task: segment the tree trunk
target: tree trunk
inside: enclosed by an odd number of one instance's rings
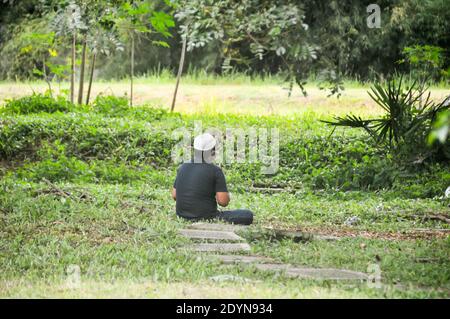
[[[84,83],[84,79],[86,56],[86,35],[84,35],[83,42],[82,52],[82,56],[80,72],[79,86],[78,99],[78,104],[82,104],[83,95]]]
[[[92,59],[90,73],[88,88],[86,99],[86,105],[90,104],[89,103],[90,96],[92,84],[93,79],[93,75],[95,67],[96,57],[96,53],[94,53],[92,57]]]
[[[134,52],[135,48],[134,37],[134,31],[132,31],[131,36],[131,59],[130,86],[130,106],[133,106],[133,86],[134,68]]]
[[[74,30],[73,32],[71,54],[71,75],[70,94],[70,99],[71,103],[74,103],[74,92],[75,86],[74,88],[75,82],[75,69],[76,49],[76,31]]]
[[[186,33],[184,38],[183,39],[181,55],[179,65],[177,76],[176,84],[171,107],[171,112],[173,112],[175,107],[177,93],[181,76],[184,64],[186,48],[187,40],[188,29],[186,27]]]
[[[46,60],[44,55],[43,62],[43,76],[48,86],[49,90],[50,96],[53,97],[51,84],[49,79],[47,75],[46,66]]]

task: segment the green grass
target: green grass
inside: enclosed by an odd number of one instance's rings
[[[219,85],[250,85],[254,86],[265,85],[280,85],[287,86],[287,83],[285,82],[286,76],[279,74],[272,74],[268,73],[260,74],[251,74],[233,71],[223,75],[212,73],[202,69],[187,69],[182,76],[183,83],[191,85],[211,85],[215,86]],[[156,69],[145,74],[135,76],[134,81],[137,84],[173,84],[176,79],[176,73],[166,69]],[[345,88],[368,88],[372,82],[363,82],[356,79],[348,78],[343,81]],[[130,80],[128,78],[118,79],[105,79],[99,78],[96,82],[103,83],[126,83]],[[319,78],[310,75],[307,81],[307,87],[313,87],[318,86],[321,82]],[[448,81],[443,80],[429,85],[433,88],[448,88],[449,84]],[[22,81],[21,83],[33,85],[44,81],[34,80]],[[410,85],[414,80],[411,76],[405,75],[404,78]],[[0,81],[0,84],[6,84],[10,81]]]
[[[67,198],[57,193],[48,184],[22,183],[7,180],[2,183],[2,225],[1,240],[2,296],[82,296],[85,289],[85,296],[134,295],[131,289],[136,282],[157,287],[174,285],[187,286],[207,284],[210,288],[204,297],[217,295],[210,277],[226,273],[256,281],[237,285],[249,287],[253,292],[246,297],[270,296],[375,297],[448,297],[449,285],[449,240],[444,238],[402,240],[359,237],[330,242],[322,241],[295,243],[288,240],[277,242],[261,239],[256,240],[244,233],[250,241],[253,253],[271,257],[282,262],[319,267],[339,267],[365,272],[369,264],[376,263],[379,255],[384,285],[382,289],[369,288],[364,284],[355,284],[327,282],[299,281],[235,266],[221,266],[188,252],[184,247],[188,241],[178,236],[176,231],[186,223],[174,216],[173,205],[167,189],[144,183],[138,185],[58,184],[58,188],[70,194]],[[261,226],[281,225],[308,229],[313,226],[337,230],[342,229],[352,232],[372,230],[385,234],[389,232],[400,232],[417,228],[441,228],[440,223],[403,220],[397,222],[395,217],[381,219],[374,223],[375,207],[364,213],[360,209],[370,207],[380,200],[372,194],[358,195],[356,199],[347,201],[326,195],[324,199],[312,194],[298,200],[295,195],[271,196],[248,193],[236,195],[232,207],[253,205],[256,215],[255,231]],[[65,271],[69,265],[80,265],[83,282],[90,287],[79,290],[56,289],[66,278]],[[413,203],[409,200],[385,200],[383,204],[391,209],[413,207],[418,211],[440,206],[427,199]],[[345,217],[357,212],[363,223],[350,229],[342,224]],[[150,293],[141,292],[142,296],[163,296],[180,294],[164,290]],[[117,288],[103,295],[101,291],[108,282]],[[50,285],[50,292],[46,294],[41,285]],[[265,287],[264,291],[258,293],[258,287]],[[404,214],[387,213],[396,216],[406,216]],[[229,288],[230,283],[224,283],[225,288]]]
[[[115,99],[96,103],[92,108],[67,106],[61,111],[57,106],[46,110],[51,113],[36,112],[35,100],[2,109],[0,116],[0,297],[174,297],[311,298],[448,298],[450,294],[450,225],[428,218],[434,214],[450,215],[449,200],[442,195],[450,182],[448,163],[406,167],[379,149],[361,131],[340,129],[330,136],[331,129],[318,121],[320,115],[314,112],[261,116],[210,112],[206,114],[169,114],[163,110],[145,106],[130,109]],[[272,177],[259,174],[259,165],[223,165],[232,195],[231,208],[251,208],[255,213],[255,225],[241,234],[251,245],[251,253],[271,257],[280,262],[313,267],[336,267],[365,272],[370,265],[378,264],[382,272],[382,288],[371,288],[365,283],[351,283],[290,279],[282,275],[261,272],[251,267],[221,265],[186,249],[188,241],[176,232],[188,223],[176,217],[170,191],[176,169],[169,156],[174,142],[169,135],[174,129],[183,126],[191,128],[200,119],[205,127],[279,127],[282,138],[280,145],[280,171]],[[339,241],[316,240],[297,243],[289,240],[275,241],[265,236],[257,236],[265,226],[341,236]],[[67,287],[67,268],[77,264],[81,271],[81,285],[74,288]],[[253,189],[255,182],[261,187],[283,187],[284,191],[273,195]],[[222,274],[238,276],[242,281],[216,282],[210,278]],[[351,227],[345,223],[349,217],[357,217],[359,222]],[[242,97],[233,103],[245,103]]]
[[[225,298],[229,299],[242,298],[246,299],[253,298],[400,298],[430,298],[439,296],[439,293],[424,291],[418,294],[416,291],[410,292],[408,288],[401,290],[395,288],[385,287],[381,289],[365,289],[357,286],[349,287],[349,285],[334,284],[325,284],[320,286],[312,282],[300,282],[292,280],[280,283],[278,278],[263,281],[255,280],[250,283],[231,282],[216,283],[211,280],[206,280],[195,283],[184,282],[180,283],[174,282],[170,283],[157,281],[151,278],[142,278],[138,280],[94,281],[85,279],[77,288],[72,288],[64,281],[49,284],[41,283],[33,285],[31,290],[28,283],[22,281],[11,283],[0,283],[0,287],[8,292],[5,296],[15,298],[19,297],[26,298],[175,298],[179,299],[194,298]]]
[[[314,113],[319,116],[342,115],[352,112],[356,114],[377,116],[381,114],[382,110],[374,104],[367,93],[371,83],[361,83],[351,80],[345,81],[345,90],[340,98],[328,97],[328,92],[319,90],[315,80],[310,81],[307,87],[308,96],[304,97],[299,88],[295,88],[290,97],[288,95],[287,86],[279,76],[267,76],[263,79],[258,77],[254,78],[240,74],[235,74],[225,77],[220,77],[200,72],[192,72],[182,77],[177,98],[176,110],[182,113],[197,114],[212,113],[264,115],[290,115]],[[166,71],[161,74],[153,74],[136,78],[134,88],[134,105],[148,104],[168,109],[171,104],[176,80]],[[46,83],[42,81],[19,82],[0,81],[0,104],[7,99],[20,97],[36,92],[45,92],[48,88]],[[91,101],[99,94],[122,96],[130,94],[130,85],[128,79],[113,81],[95,81],[92,88]],[[431,87],[432,98],[441,99],[448,95],[449,83],[442,83]],[[52,84],[56,95],[69,90],[69,83]]]

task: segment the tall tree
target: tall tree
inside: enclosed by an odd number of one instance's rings
[[[221,1],[207,0],[177,0],[176,4],[177,12],[175,16],[181,23],[180,31],[182,35],[187,35],[187,25],[190,25],[189,38],[187,44],[187,51],[202,47],[214,41],[220,43],[220,50],[223,62],[222,68],[225,73],[234,65],[240,64],[249,67],[256,61],[260,61],[270,54],[275,54],[279,60],[280,71],[286,74],[286,79],[290,84],[290,91],[292,91],[293,83],[297,83],[305,94],[303,78],[307,75],[308,65],[317,58],[316,47],[309,42],[307,31],[308,27],[304,22],[304,14],[303,7],[296,1],[283,1],[279,0],[271,2],[260,0],[248,0],[244,1],[226,0]],[[241,54],[243,46],[247,52],[252,52],[253,58]]]
[[[172,16],[162,11],[157,11],[153,6],[153,4],[147,1],[132,1],[131,3],[127,2],[122,4],[117,12],[116,26],[126,34],[131,41],[130,48],[130,105],[133,105],[133,89],[134,67],[135,44],[139,35],[147,36],[154,33],[169,37],[171,36],[169,29],[174,26],[174,22]],[[167,47],[169,46],[167,42],[159,40],[155,40],[151,42],[156,45]],[[168,1],[166,4],[170,4]]]
[[[65,7],[61,7],[56,14],[52,22],[52,26],[55,31],[56,35],[64,37],[70,36],[72,41],[71,42],[71,60],[70,91],[70,99],[72,103],[74,102],[75,80],[76,49],[77,35],[78,30],[86,30],[86,25],[82,18],[82,12],[80,6],[73,1],[72,1]]]
[[[82,54],[80,70],[79,86],[78,99],[78,104],[82,104],[83,96],[84,81],[84,77],[86,61],[86,53],[87,39],[87,35],[86,33],[83,37],[82,48]]]
[[[107,22],[106,24],[102,23],[102,19],[100,19],[100,23],[89,31],[87,40],[87,44],[91,52],[91,63],[90,67],[89,76],[88,88],[86,98],[86,104],[89,104],[94,74],[97,58],[100,54],[101,55],[108,57],[112,55],[115,51],[124,51],[123,45],[118,39],[117,34],[112,30],[111,26]]]
[[[179,85],[183,69],[185,58],[187,44],[188,32],[187,34],[188,28],[188,26],[182,40],[182,46],[180,59],[177,76],[176,81],[175,89],[174,92],[171,107],[171,112],[173,112],[175,107],[176,99]]]

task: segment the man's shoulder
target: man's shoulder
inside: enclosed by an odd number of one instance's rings
[[[179,170],[184,169],[198,168],[206,170],[210,170],[215,172],[218,171],[222,171],[222,169],[218,166],[212,163],[200,163],[188,162],[184,162],[186,163],[182,163],[179,167]]]
[[[222,171],[221,167],[220,167],[217,165],[213,163],[210,163],[206,165],[209,165],[210,168],[215,171]]]

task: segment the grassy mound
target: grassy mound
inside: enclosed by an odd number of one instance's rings
[[[150,170],[176,169],[170,155],[177,140],[170,135],[174,130],[183,127],[192,131],[199,120],[204,128],[214,127],[223,131],[227,128],[236,128],[245,130],[250,127],[278,128],[280,132],[280,160],[278,173],[274,175],[261,174],[260,164],[223,164],[231,183],[245,188],[251,185],[270,187],[352,190],[375,190],[395,187],[399,185],[410,185],[412,189],[404,186],[405,194],[417,197],[431,197],[441,195],[450,181],[450,175],[445,165],[427,164],[410,166],[400,163],[393,156],[378,148],[364,136],[346,129],[340,129],[338,133],[330,135],[330,129],[310,116],[285,117],[281,116],[191,115],[170,114],[161,109],[142,106],[130,108],[124,98],[98,96],[92,106],[73,106],[66,102],[59,108],[53,107],[60,102],[47,96],[35,95],[8,102],[2,111],[0,126],[0,156],[4,162],[19,164],[16,176],[34,181],[46,178],[53,181],[62,180],[83,180],[87,182],[115,181],[120,183],[146,179]],[[26,109],[27,102],[32,106]],[[414,186],[419,181],[421,186]]]

